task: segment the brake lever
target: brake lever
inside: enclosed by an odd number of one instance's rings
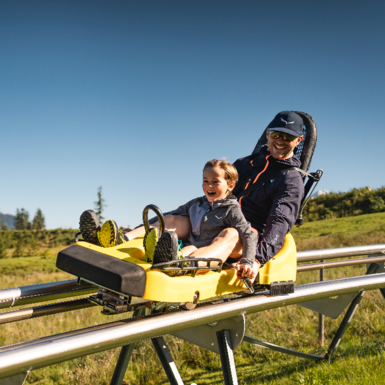
[[[244,277],[246,278],[240,278],[242,279],[244,283],[247,288],[252,294],[255,293],[254,287],[249,279],[250,278]],[[223,263],[223,264],[232,269],[237,269],[234,266],[226,262]]]

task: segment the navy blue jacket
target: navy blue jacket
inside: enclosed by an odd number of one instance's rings
[[[289,170],[274,177],[278,170],[290,167],[300,167],[301,163],[297,157],[281,160],[272,157],[266,146],[263,146],[259,154],[248,156],[237,160],[234,164],[239,174],[239,181],[233,192],[240,202],[245,219],[261,234],[259,239],[255,258],[263,265],[273,257],[281,248],[285,237],[295,223],[304,193],[304,186],[302,178],[299,172],[295,170]],[[245,195],[245,186],[256,181],[258,176],[266,173],[272,175],[272,179],[263,184],[250,193]]]

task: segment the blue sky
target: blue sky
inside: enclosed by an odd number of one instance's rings
[[[326,172],[318,188],[337,191],[366,186],[377,188],[385,184],[383,170],[385,62],[385,3],[381,1],[216,1],[97,1],[21,1],[2,0],[0,4],[0,91],[1,169],[0,212],[14,214],[17,208],[26,208],[32,217],[38,208],[42,208],[48,228],[65,227],[76,228],[81,211],[94,207],[98,187],[102,186],[107,205],[105,216],[116,220],[119,225],[135,225],[141,222],[141,212],[146,204],[152,203],[167,211],[201,194],[201,174],[204,163],[209,159],[226,157],[231,161],[251,153],[262,131],[278,111],[299,110],[314,116],[320,137],[310,170],[321,168]]]

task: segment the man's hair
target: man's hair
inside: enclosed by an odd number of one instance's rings
[[[225,174],[225,179],[228,183],[231,182],[237,182],[238,180],[238,173],[235,167],[230,163],[224,160],[222,160],[212,159],[205,164],[203,171],[207,168],[219,167],[220,168],[224,170]]]

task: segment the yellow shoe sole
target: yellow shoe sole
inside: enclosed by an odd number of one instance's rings
[[[103,225],[101,229],[97,234],[99,242],[101,246],[107,248],[116,246],[119,244],[118,239],[119,234],[118,233],[118,228],[116,222],[112,220],[107,220]]]
[[[158,228],[151,228],[145,235],[144,237],[143,244],[145,250],[145,254],[142,261],[146,261],[148,263],[152,264],[154,259],[155,249],[157,243],[160,237],[160,232]]]

